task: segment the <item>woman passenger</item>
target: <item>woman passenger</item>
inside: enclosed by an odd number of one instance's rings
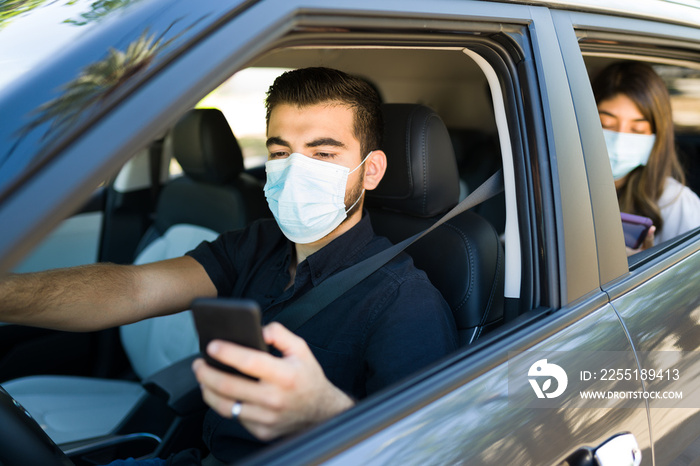
[[[685,186],[685,177],[676,153],[670,96],[664,82],[650,66],[636,62],[619,62],[606,67],[592,83],[599,114],[604,133],[621,211],[651,218],[653,225],[639,250],[647,248],[700,226],[700,199],[692,190]],[[628,254],[639,252],[628,248]]]

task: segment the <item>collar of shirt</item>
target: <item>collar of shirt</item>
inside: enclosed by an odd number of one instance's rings
[[[355,258],[367,245],[375,237],[369,217],[366,211],[364,211],[360,221],[348,231],[325,246],[321,249],[310,256],[305,261],[307,264],[309,276],[314,287],[319,284],[329,276],[345,266],[348,266],[356,262]],[[297,279],[303,271],[303,263],[297,268]]]

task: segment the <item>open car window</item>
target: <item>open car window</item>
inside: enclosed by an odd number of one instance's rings
[[[674,148],[682,170],[681,181],[696,195],[700,190],[700,185],[698,181],[700,170],[697,163],[698,143],[700,132],[700,112],[697,105],[700,94],[697,84],[700,73],[700,66],[697,62],[687,59],[670,59],[639,47],[631,47],[625,52],[620,52],[611,45],[611,51],[606,51],[604,45],[597,44],[592,47],[583,40],[582,49],[589,77],[592,81],[605,67],[615,63],[640,62],[649,65],[665,84],[670,95],[674,131]],[[660,238],[657,234],[652,248],[630,255],[629,260],[630,267],[645,261],[656,253],[694,237],[693,231],[698,227],[693,224],[695,216],[690,211],[683,215],[682,227],[675,235],[663,234]],[[667,196],[659,200],[659,208],[664,209],[677,200],[680,195],[680,190],[675,197]],[[678,218],[669,228],[677,229]],[[689,202],[694,201],[688,193]]]

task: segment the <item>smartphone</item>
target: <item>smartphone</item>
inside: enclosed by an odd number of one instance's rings
[[[651,219],[646,217],[625,213],[621,213],[622,223],[626,247],[627,246],[635,250],[640,247],[653,223]]]
[[[218,339],[233,342],[240,345],[266,352],[270,351],[263,338],[261,323],[261,313],[257,302],[250,300],[227,298],[198,298],[192,302],[192,310],[197,331],[199,336],[200,350],[206,362],[213,367],[226,372],[254,379],[243,373],[210,357],[206,350],[207,345],[214,339]]]

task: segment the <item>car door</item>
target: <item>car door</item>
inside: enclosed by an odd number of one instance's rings
[[[641,382],[589,379],[583,374],[608,361],[594,359],[605,355],[622,371],[636,369],[631,342],[600,283],[607,257],[596,243],[597,224],[591,205],[593,195],[608,196],[590,186],[571,89],[551,14],[548,8],[480,1],[338,1],[330,5],[322,0],[291,1],[276,0],[251,3],[240,9],[231,8],[225,20],[212,25],[167,60],[157,61],[157,73],[135,74],[134,85],[98,122],[80,130],[78,142],[66,145],[56,160],[0,207],[0,222],[31,206],[36,183],[51,182],[55,196],[0,242],[3,263],[14,260],[13,246],[28,247],[31,241],[20,236],[29,226],[49,224],[88,194],[86,185],[60,186],[61,174],[73,166],[76,178],[86,180],[108,175],[128,157],[226,77],[270,49],[332,44],[371,47],[380,35],[382,47],[451,48],[479,64],[489,83],[503,159],[506,190],[506,295],[512,319],[479,342],[461,350],[410,379],[360,403],[355,408],[310,431],[270,449],[256,460],[262,463],[305,464],[324,461],[356,464],[406,461],[410,463],[549,464],[583,456],[621,434],[632,434],[643,451],[644,464],[651,464],[651,436],[644,401],[613,399],[597,404],[581,402],[581,390],[592,387],[600,392],[641,389]],[[165,13],[158,16],[164,29],[171,18]],[[187,8],[188,2],[173,2],[173,8]],[[633,458],[634,447],[621,453]],[[99,147],[101,158],[91,157]]]
[[[419,17],[440,31],[440,18],[460,19],[461,29],[451,24],[451,38],[476,34],[479,29],[506,31],[491,42],[465,47],[465,54],[480,64],[490,81],[504,162],[507,210],[506,243],[506,297],[520,316],[474,345],[411,380],[366,401],[353,410],[295,440],[279,446],[249,462],[253,464],[305,464],[325,461],[332,464],[452,464],[555,464],[567,460],[572,463],[606,444],[631,461],[643,454],[642,464],[652,464],[651,439],[645,401],[624,399],[593,401],[582,399],[581,391],[612,392],[642,390],[642,382],[597,376],[597,380],[586,378],[601,368],[614,367],[629,372],[636,368],[633,349],[620,320],[601,287],[600,267],[613,261],[612,273],[626,273],[624,251],[600,252],[595,241],[595,224],[591,206],[592,190],[589,186],[575,109],[550,10],[479,2],[417,4],[405,1],[392,26],[401,25],[401,18]],[[354,9],[362,8],[362,16],[371,16],[375,6],[383,11],[384,5],[353,4]],[[613,188],[595,194],[615,201]],[[636,439],[634,444],[616,442],[617,435]],[[420,33],[410,37],[414,48],[421,43]],[[348,32],[338,13],[337,26]]]
[[[700,277],[700,264],[698,232],[692,231],[629,258],[629,271],[603,284],[603,290],[610,296],[612,305],[621,318],[635,348],[639,371],[646,374],[644,378],[645,389],[654,395],[647,400],[656,464],[674,464],[697,455],[697,446],[700,441],[700,398],[695,381],[700,362],[697,351],[700,346],[700,328],[697,317],[700,300],[696,285]],[[654,66],[672,66],[680,70],[697,68],[699,60],[700,33],[699,29],[643,20],[623,19],[581,14],[561,14],[556,19],[558,24],[569,31],[561,40],[568,43],[569,50],[580,49],[591,62],[596,58],[611,56],[617,60],[642,60]],[[578,76],[579,100],[577,104],[586,155],[605,153],[587,73],[580,55],[572,52],[567,63],[570,76]],[[604,165],[600,170],[588,172],[592,183],[610,183],[610,176]],[[599,244],[610,241],[609,235],[601,234],[596,237]],[[602,205],[594,205],[594,209],[609,209]]]

